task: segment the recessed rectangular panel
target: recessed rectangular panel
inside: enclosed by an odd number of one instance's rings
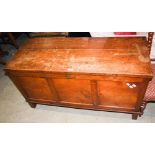
[[[55,87],[60,99],[60,101],[69,102],[75,104],[92,104],[91,90],[90,81],[88,80],[84,80],[68,79],[53,79],[53,80]]]
[[[100,106],[107,107],[118,108],[116,107],[121,108],[134,109],[136,107],[138,96],[138,90],[139,84],[137,83],[124,82],[118,81],[99,81],[98,84],[98,89],[100,102]]]
[[[29,98],[35,99],[50,100],[55,100],[55,98],[49,87],[49,86],[45,78],[40,78],[36,77],[38,78],[32,77],[18,77],[20,83],[26,92]]]

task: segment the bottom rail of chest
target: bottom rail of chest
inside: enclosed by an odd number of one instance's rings
[[[146,105],[146,104],[144,101],[141,105],[139,109],[139,111],[134,111],[134,108],[133,110],[129,109],[120,108],[116,107],[118,108],[106,107],[102,107],[83,105],[78,105],[67,102],[63,102],[47,101],[42,101],[27,99],[29,100],[26,100],[30,106],[32,108],[36,108],[37,104],[45,105],[50,106],[56,106],[70,108],[80,109],[87,110],[103,111],[110,112],[116,112],[121,113],[132,114],[132,118],[133,120],[137,120],[137,118],[142,116],[144,112]]]

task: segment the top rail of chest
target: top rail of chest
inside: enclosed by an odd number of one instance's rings
[[[144,37],[120,37],[114,38],[116,37],[93,38],[89,38],[85,37],[81,38],[80,37],[78,38],[35,38],[29,39],[26,43],[22,45],[20,49],[105,49],[109,50],[114,49],[135,49],[135,46],[138,45],[140,49],[147,45],[146,38]]]

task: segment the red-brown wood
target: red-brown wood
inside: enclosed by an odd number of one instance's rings
[[[11,61],[7,65],[5,70],[14,82],[17,87],[22,93],[26,99],[30,104],[31,107],[35,107],[36,104],[43,104],[54,105],[78,108],[100,110],[120,112],[124,112],[133,114],[133,120],[143,113],[142,108],[142,100],[149,81],[152,77],[152,71],[151,71],[149,55],[146,38],[142,37],[134,37],[132,38],[51,38],[37,38],[29,39],[18,51]]]

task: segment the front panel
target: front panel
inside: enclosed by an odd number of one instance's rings
[[[51,91],[47,81],[46,78],[30,77],[17,77],[18,80],[20,84],[26,93],[28,98],[36,100],[54,101],[56,100],[55,95]]]
[[[140,85],[141,84],[137,82],[133,82],[115,81],[98,81],[98,93],[100,102],[98,106],[101,107],[117,108],[130,109],[135,109],[137,105],[139,91]]]
[[[92,109],[106,110],[117,111],[128,111],[132,112],[135,111],[139,103],[139,96],[143,96],[140,89],[143,82],[141,78],[124,77],[106,76],[107,77],[101,76],[89,76],[83,77],[82,75],[74,76],[71,78],[66,78],[62,76],[61,77],[56,75],[54,76],[51,74],[46,77],[46,75],[39,77],[39,74],[33,74],[33,76],[29,75],[24,76],[20,75],[16,76],[16,80],[26,94],[26,98],[31,101],[36,101],[41,104],[52,104],[75,107],[79,108]]]
[[[91,92],[90,81],[88,80],[66,79],[53,79],[53,83],[58,94],[60,102],[68,102],[72,104],[86,105],[90,105],[94,104],[92,102]]]

